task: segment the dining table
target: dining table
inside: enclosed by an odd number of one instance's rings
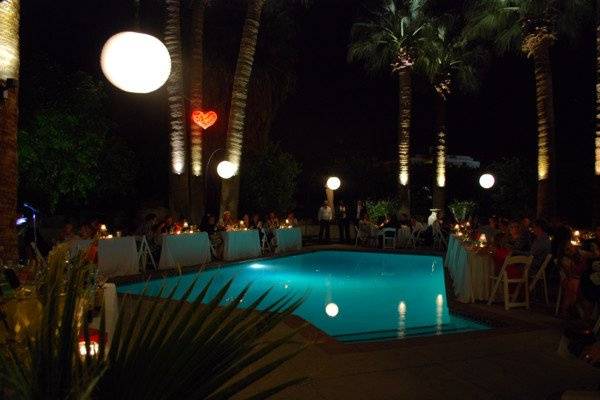
[[[162,236],[162,245],[161,254],[158,267],[161,269],[177,267],[187,267],[205,264],[211,261],[211,251],[209,238],[207,232],[197,232],[193,233],[169,234]]]
[[[274,233],[277,246],[274,253],[280,253],[292,251],[297,251],[301,250],[302,246],[302,233],[300,228],[292,227],[288,228],[283,228],[275,229]]]
[[[463,236],[458,236],[453,234],[449,236],[448,245],[446,256],[444,261],[444,265],[449,271],[453,281],[453,288],[457,301],[464,303],[472,303],[476,301],[488,301],[491,290],[491,277],[495,270],[493,257],[486,249],[481,247],[475,242],[465,241]]]
[[[137,242],[135,236],[124,236],[120,237],[102,238],[98,239],[97,260],[98,258],[98,273],[105,278],[110,278],[118,276],[134,275],[139,273],[139,255]],[[81,239],[72,241],[70,245],[70,252],[72,256],[79,252],[86,251],[94,242],[90,239]]]
[[[222,255],[224,260],[228,261],[258,257],[262,255],[260,242],[259,231],[254,229],[248,229],[246,230],[238,230],[221,232],[221,235],[223,243],[223,251]]]

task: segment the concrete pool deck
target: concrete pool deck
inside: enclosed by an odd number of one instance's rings
[[[484,316],[492,320],[509,320],[508,326],[484,332],[462,333],[431,337],[421,337],[356,346],[350,344],[328,343],[310,335],[296,334],[296,344],[289,344],[289,350],[301,344],[310,343],[307,349],[246,391],[240,394],[240,398],[291,378],[308,377],[305,382],[276,395],[274,399],[340,400],[353,399],[377,400],[426,399],[558,399],[563,391],[575,389],[595,389],[600,383],[600,371],[579,360],[561,357],[557,352],[564,323],[542,308],[530,310],[514,309],[507,312],[500,306],[487,306],[483,304],[457,305],[463,313]],[[305,251],[324,249],[358,249],[352,246],[333,246],[306,246]],[[289,333],[293,326],[282,324],[274,334]],[[434,254],[430,250],[409,253]],[[453,296],[447,281],[447,295]]]

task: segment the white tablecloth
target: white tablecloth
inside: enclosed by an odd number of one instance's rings
[[[240,231],[220,232],[223,240],[223,260],[234,260],[248,258],[259,257],[261,254],[260,240],[258,230],[249,230],[245,231]]]
[[[276,253],[280,253],[288,251],[296,251],[301,250],[302,246],[302,234],[300,228],[284,228],[280,229],[275,229],[275,236],[277,244]]]
[[[211,261],[211,255],[209,238],[207,232],[198,232],[200,233],[173,235],[165,235],[162,239],[162,246],[161,255],[159,263],[159,269],[178,266],[181,267],[193,266],[207,263]]]
[[[494,263],[493,259],[490,255],[486,254],[477,253],[471,250],[467,249],[463,242],[458,239],[453,235],[450,235],[449,239],[447,252],[444,264],[448,269],[453,279],[454,291],[458,301],[465,303],[477,301],[487,301],[490,294],[490,277],[494,271]]]
[[[93,240],[89,239],[77,239],[70,242],[70,253],[71,257],[73,257],[82,251],[87,251]]]
[[[108,239],[100,239],[98,242],[98,264],[99,274],[105,277],[109,277],[138,274],[139,270],[138,251],[135,237],[131,236]]]

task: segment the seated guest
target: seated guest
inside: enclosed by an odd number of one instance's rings
[[[564,293],[561,305],[560,306],[560,314],[562,317],[566,317],[576,303],[579,296],[581,276],[585,272],[587,261],[583,254],[579,250],[578,248],[570,243],[567,243],[561,252],[563,255],[559,260],[559,267],[562,273],[561,280],[561,285]]]
[[[242,228],[246,228],[249,229],[251,224],[250,219],[248,214],[244,214],[241,221],[242,221]]]
[[[548,254],[551,254],[551,242],[547,232],[547,224],[542,220],[536,220],[532,226],[533,233],[535,237],[531,245],[530,253],[533,257],[533,261],[531,267],[531,272],[537,272]]]
[[[512,222],[509,226],[509,246],[515,254],[524,254],[528,252],[530,248],[530,244],[527,239],[523,234],[522,225],[518,222]]]
[[[61,243],[62,242],[68,242],[72,241],[80,239],[79,238],[79,237],[75,232],[74,225],[70,223],[67,223],[63,228],[59,237]]]
[[[419,221],[417,221],[414,217],[410,219],[410,225],[412,228],[412,232],[415,233],[420,232],[425,230],[425,228],[424,224]]]
[[[136,235],[141,236],[149,236],[153,231],[154,226],[157,224],[157,215],[153,213],[150,213],[145,216],[144,221],[138,228],[136,231]]]
[[[83,239],[90,240],[88,239],[93,239],[95,235],[95,233],[91,225],[87,223],[86,223],[81,226],[79,233],[80,238]]]
[[[234,229],[235,225],[235,223],[230,212],[229,211],[225,211],[218,225],[218,229],[224,231],[229,231]]]
[[[159,226],[160,226],[160,232],[164,234],[169,234],[173,232],[175,226],[173,217],[170,215],[166,215],[164,219]]]
[[[294,212],[289,212],[286,218],[287,224],[291,226],[298,226],[298,221],[296,217],[295,216]]]
[[[254,229],[261,230],[263,226],[260,216],[258,213],[254,213],[252,217],[252,221],[250,223],[250,229]]]
[[[411,220],[406,213],[402,213],[398,221],[399,226],[410,226],[411,224]]]
[[[494,239],[495,235],[501,232],[499,228],[498,218],[495,216],[493,216],[488,219],[488,224],[484,225],[479,228],[479,232],[482,234],[485,234],[487,240],[494,243]]]
[[[268,228],[271,230],[278,229],[280,225],[279,222],[279,221],[275,213],[274,212],[270,212],[268,217],[267,224]]]

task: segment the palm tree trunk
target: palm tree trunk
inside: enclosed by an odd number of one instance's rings
[[[446,99],[441,95],[436,95],[436,143],[433,156],[434,177],[433,188],[433,208],[439,209],[444,213],[445,207],[445,195],[446,173]]]
[[[190,105],[192,110],[200,110],[203,106],[203,51],[205,4],[205,0],[195,0],[193,5],[192,14],[192,43],[191,60]],[[205,211],[205,198],[203,177],[202,140],[203,131],[201,127],[192,122],[190,132],[190,158],[192,175],[190,173],[190,217],[192,221],[199,223]]]
[[[411,206],[410,201],[410,132],[411,122],[412,100],[411,73],[410,68],[403,68],[399,70],[399,95],[400,99],[399,104],[398,150],[399,160],[398,183],[398,194],[402,210],[410,215]]]
[[[177,214],[189,215],[189,189],[186,162],[186,115],[183,79],[183,61],[181,39],[181,27],[180,0],[166,0],[166,6],[167,10],[165,30],[165,44],[171,56],[171,73],[166,85],[167,92],[170,123],[171,163],[169,207]]]
[[[241,168],[239,168],[242,157],[244,129],[245,115],[249,82],[252,71],[261,15],[266,0],[249,0],[248,10],[243,29],[238,58],[234,78],[226,142],[227,160],[238,166],[238,173],[231,179],[222,181],[221,198],[221,212],[230,211],[235,218],[237,214],[239,201],[240,179]]]
[[[597,70],[596,83],[596,121],[595,144],[595,158],[594,181],[594,197],[596,201],[594,201],[594,221],[596,225],[600,224],[600,202],[596,199],[600,199],[600,3],[596,11],[597,17],[597,26],[596,30],[597,34],[596,41],[596,66]]]
[[[538,144],[538,179],[537,212],[537,217],[551,217],[555,215],[556,211],[556,188],[554,172],[554,137],[555,133],[554,120],[553,91],[553,86],[551,66],[549,50],[550,43],[544,42],[533,50],[533,57],[535,68],[536,98]]]
[[[18,107],[18,89],[16,85],[7,91],[4,100],[0,95],[0,260],[7,262],[16,262],[18,258],[18,252],[16,228],[18,175],[17,151]],[[19,0],[6,0],[0,3],[0,54],[0,81],[4,82],[8,79],[18,80],[19,76]]]

